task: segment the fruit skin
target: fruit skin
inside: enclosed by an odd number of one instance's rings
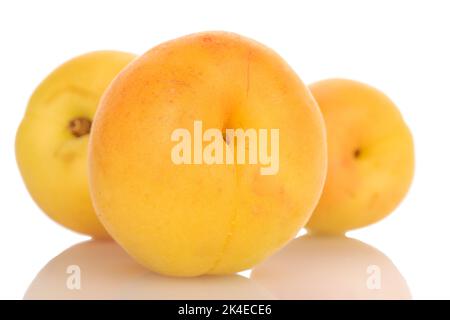
[[[132,54],[114,51],[97,51],[78,56],[65,63],[52,72],[37,88],[31,97],[25,114],[16,134],[16,157],[19,168],[27,188],[34,200],[49,217],[69,229],[98,238],[108,237],[107,233],[96,217],[89,195],[87,177],[87,154],[88,134],[76,137],[68,126],[71,121],[78,118],[85,118],[91,120],[94,116],[98,102],[103,92],[119,71],[136,57]]]
[[[373,299],[411,299],[411,294],[405,279],[390,259],[381,252],[367,244],[357,240],[343,236],[316,236],[306,235],[293,240],[285,247],[252,270],[251,278],[270,291],[276,299],[291,300],[326,300],[335,299],[340,300]]]
[[[311,233],[324,233],[335,234],[344,233],[349,230],[364,227],[380,220],[393,211],[407,193],[413,177],[414,167],[414,152],[412,136],[398,109],[388,97],[376,89],[360,82],[342,79],[330,79],[317,82],[309,86],[322,111],[327,129],[328,155],[328,173],[323,193],[318,205],[306,227]]]
[[[195,276],[203,274],[228,274],[249,268],[288,242],[307,221],[318,200],[324,183],[326,164],[326,136],[322,116],[308,89],[289,66],[273,51],[254,41],[235,34],[223,32],[207,32],[183,37],[160,45],[149,51],[124,69],[104,94],[93,126],[89,149],[89,173],[91,193],[96,211],[109,233],[135,259],[150,269],[162,274],[178,276]],[[202,120],[204,128],[280,128],[280,167],[277,175],[260,175],[260,165],[175,165],[171,160],[171,150],[174,144],[170,139],[173,130],[179,128],[191,129],[195,120]]]

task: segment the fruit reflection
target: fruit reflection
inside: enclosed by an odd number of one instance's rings
[[[151,273],[131,259],[118,245],[111,241],[97,241],[93,240],[74,245],[53,259],[40,271],[27,290],[24,299],[212,299],[273,299],[271,295],[259,285],[249,279],[236,275],[222,277],[214,276],[191,278],[176,278],[166,277]]]
[[[252,271],[251,278],[265,287],[278,299],[410,299],[411,297],[407,284],[398,270],[388,257],[376,249],[360,241],[342,236],[316,237],[307,235],[293,240],[290,244],[273,256],[258,266]]]

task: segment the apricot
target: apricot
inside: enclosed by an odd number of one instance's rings
[[[96,217],[89,194],[87,178],[87,147],[91,124],[101,95],[111,81],[135,56],[128,53],[113,51],[98,51],[76,57],[60,66],[44,79],[34,92],[29,101],[27,109],[16,135],[16,159],[25,184],[32,197],[41,209],[56,222],[74,231],[100,238],[108,237],[107,233]]]
[[[337,234],[372,224],[384,218],[394,210],[407,193],[413,177],[414,165],[414,155],[412,135],[395,104],[385,95],[377,89],[359,82],[342,79],[330,79],[311,84],[310,88],[323,114],[327,130],[328,154],[328,172],[324,189],[319,203],[307,225],[307,229],[314,233],[326,233]]]
[[[102,99],[93,125],[89,147],[89,178],[92,197],[98,216],[112,237],[134,258],[149,269],[162,274],[178,276],[196,276],[204,274],[230,274],[252,267],[288,242],[308,220],[319,198],[324,183],[326,164],[325,129],[320,111],[308,89],[283,59],[270,49],[254,41],[238,35],[224,32],[207,32],[183,37],[162,44],[150,50],[123,70],[106,91]],[[250,162],[250,149],[245,163],[220,163],[220,158],[204,150],[227,153],[237,137],[228,137],[226,129],[257,130],[248,132],[246,139],[254,141],[252,132],[280,132],[275,140],[257,140],[258,152],[274,150],[275,141],[279,143],[277,157],[279,161],[278,169],[266,175],[262,173],[264,162]],[[197,139],[191,155],[179,163],[172,159],[177,129],[193,138],[195,121],[200,121],[204,131],[211,129],[210,144],[204,139]],[[216,135],[223,131],[225,143],[219,143]],[[198,150],[204,151],[210,156],[206,162]],[[183,150],[189,152],[191,147]]]

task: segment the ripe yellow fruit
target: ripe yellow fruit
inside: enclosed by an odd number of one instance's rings
[[[412,181],[414,168],[414,159],[413,140],[411,134],[398,109],[388,97],[376,89],[360,82],[341,79],[322,80],[309,86],[311,91],[319,105],[324,117],[327,130],[328,154],[328,172],[323,194],[306,228],[313,233],[343,233],[349,230],[366,226],[378,221],[391,213],[404,197]]]
[[[91,192],[97,213],[109,233],[135,259],[150,269],[159,273],[178,276],[195,276],[205,274],[228,274],[249,268],[269,255],[289,241],[307,221],[318,200],[324,183],[326,164],[325,129],[320,111],[307,88],[289,66],[272,50],[254,41],[235,34],[220,32],[210,32],[187,36],[159,45],[139,58],[122,71],[103,96],[93,127],[89,148],[89,173]],[[279,171],[273,175],[261,175],[261,164],[206,164],[178,165],[170,157],[175,143],[171,139],[173,131],[182,128],[191,130],[195,120],[202,121],[203,128],[228,129],[279,129]]]
[[[119,71],[135,58],[133,54],[113,51],[98,51],[79,56],[65,63],[52,72],[37,88],[30,99],[27,109],[16,135],[16,158],[21,173],[28,190],[35,201],[44,212],[55,221],[74,231],[100,238],[107,237],[107,233],[96,217],[89,195],[87,179],[87,147],[90,128],[100,97],[106,88]]]

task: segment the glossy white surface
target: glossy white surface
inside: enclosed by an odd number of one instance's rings
[[[450,298],[450,254],[448,248],[450,242],[449,165],[450,109],[449,86],[450,63],[449,20],[450,5],[448,1],[266,1],[144,1],[76,1],[69,4],[58,1],[19,1],[0,1],[0,31],[1,35],[0,66],[0,100],[2,112],[0,130],[0,298],[21,299],[41,269],[59,253],[86,239],[58,226],[41,213],[29,196],[21,180],[14,158],[14,137],[29,97],[39,82],[58,65],[77,54],[99,49],[114,49],[142,53],[160,42],[189,33],[206,30],[225,30],[237,32],[258,40],[273,48],[288,61],[306,83],[329,77],[348,77],[368,83],[382,90],[396,102],[413,132],[417,159],[416,176],[409,194],[399,208],[389,217],[376,225],[350,233],[351,237],[358,239],[380,252],[376,254],[388,268],[395,267],[390,276],[405,279],[413,298]],[[162,298],[171,296],[169,288],[179,285],[172,280],[166,281],[156,277],[147,277],[142,283],[157,283],[159,296],[143,287],[136,289],[135,284],[118,269],[112,269],[91,284],[97,288],[92,292],[87,281],[85,285],[90,296],[104,292],[108,295],[123,277],[130,287],[128,298],[135,296]],[[212,287],[211,292],[220,292],[223,285],[232,292],[241,286],[246,289],[236,293],[245,295],[256,294],[266,296],[266,289],[262,290],[251,280],[231,277],[230,283],[191,280],[181,284],[187,292],[191,286],[197,288]],[[308,277],[310,291],[297,293],[303,297],[320,294],[315,277]],[[341,279],[357,272],[347,265],[340,273]],[[311,259],[312,250],[292,257],[299,260]],[[56,281],[57,274],[48,277],[44,275],[37,282]],[[293,280],[303,281],[304,273],[291,275]],[[92,266],[94,273],[102,269],[101,264]],[[330,278],[331,283],[339,285],[337,278]],[[399,289],[402,297],[406,295],[404,289]]]

